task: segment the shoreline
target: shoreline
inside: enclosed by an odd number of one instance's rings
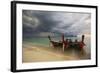
[[[57,48],[48,47],[42,46],[33,45],[32,43],[23,43],[23,47],[22,56],[23,59],[22,60],[23,63],[36,62],[42,62],[57,61],[65,61],[69,60],[67,61],[72,60],[86,60],[84,59],[86,58],[82,59],[78,56],[77,55],[74,51],[70,52],[63,52],[61,49]]]

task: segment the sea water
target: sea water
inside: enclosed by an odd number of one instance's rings
[[[48,38],[49,37],[35,37],[31,38],[24,38],[23,42],[24,41],[25,42],[32,43],[34,45],[39,45],[49,47],[50,42]],[[92,52],[91,51],[91,38],[89,37],[85,37],[84,44],[85,42],[84,50],[88,53]],[[77,38],[78,41],[81,41],[81,37],[65,37],[65,39],[70,39],[74,42]],[[53,42],[54,41],[57,41],[58,42],[62,40],[62,38],[60,37],[52,37]]]

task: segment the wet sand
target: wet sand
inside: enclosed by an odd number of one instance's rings
[[[47,47],[34,45],[30,43],[25,43],[23,44],[22,55],[22,62],[25,63],[36,62],[40,62],[55,61],[61,61],[74,60],[89,59],[87,54],[84,52],[83,51],[78,53],[77,55],[77,52],[73,51],[75,50],[67,51],[63,52],[61,48],[54,48],[50,46]]]

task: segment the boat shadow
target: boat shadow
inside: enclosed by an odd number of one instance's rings
[[[69,48],[65,49],[64,53],[65,55],[69,54],[72,55],[72,54],[80,59],[90,59],[90,55],[86,53],[87,52],[83,49],[75,48]]]

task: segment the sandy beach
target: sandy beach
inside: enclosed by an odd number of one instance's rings
[[[74,51],[68,52],[63,52],[61,48],[54,48],[50,46],[46,47],[47,46],[43,47],[45,46],[40,46],[34,45],[30,43],[24,43],[23,46],[22,52],[23,50],[22,55],[22,62],[24,63],[37,62],[41,62],[54,61],[58,61],[73,60],[79,60],[84,57],[82,54],[81,58],[79,54],[79,57]]]

